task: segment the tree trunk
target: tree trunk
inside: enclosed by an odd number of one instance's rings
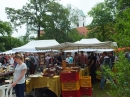
[[[103,41],[105,41],[105,34],[104,25],[102,25],[102,31]]]
[[[40,38],[40,25],[38,25],[38,33],[37,36],[39,40]]]

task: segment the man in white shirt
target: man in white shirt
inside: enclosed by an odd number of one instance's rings
[[[10,54],[9,56],[9,60],[8,58],[9,65],[13,65],[14,64],[14,60],[12,56]]]
[[[50,58],[51,58],[49,54],[45,57],[45,64],[47,68],[49,66],[49,62]]]
[[[69,62],[69,55],[67,55],[66,60],[67,65]]]

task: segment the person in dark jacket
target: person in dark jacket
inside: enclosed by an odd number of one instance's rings
[[[61,66],[62,64],[62,58],[61,57],[62,55],[61,52],[57,58],[57,62],[56,60],[57,64],[57,65]]]
[[[97,58],[95,57],[93,51],[90,56],[90,65],[89,66],[91,78],[91,79],[93,85],[96,81],[96,62]]]
[[[35,58],[34,60],[33,54],[29,54],[29,58],[30,66],[30,74],[34,74],[35,72],[35,63],[34,65],[35,61]]]

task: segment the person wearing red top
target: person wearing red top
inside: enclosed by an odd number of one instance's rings
[[[83,51],[81,51],[81,55],[79,57],[79,61],[81,68],[84,68],[86,66],[87,60],[87,56],[84,55]]]

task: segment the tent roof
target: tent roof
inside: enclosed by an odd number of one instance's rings
[[[13,50],[9,50],[1,53],[4,54],[10,54],[15,53],[11,51]]]
[[[77,50],[79,49],[75,50],[67,50],[64,52],[74,52],[81,51],[90,52],[94,52],[98,53],[107,52],[114,51],[114,49],[91,49],[87,48],[89,49],[81,49]]]
[[[25,52],[23,51],[27,52],[31,52],[32,50],[32,52],[36,51],[35,47],[42,47],[40,46],[45,47],[46,47],[54,45],[58,45],[59,44],[56,40],[52,39],[53,40],[35,40],[31,41],[26,44],[22,46],[17,48],[13,48],[12,50],[16,52]]]
[[[96,43],[100,43],[100,41],[96,38],[93,38],[89,39],[81,39],[80,41],[74,42],[76,43],[89,44]]]
[[[67,42],[57,45],[45,47],[36,47],[37,50],[44,50],[48,49],[59,50],[63,50],[61,51],[68,50],[80,49],[89,48],[111,48],[111,42],[107,41],[109,42],[92,43],[93,44],[88,43],[90,44],[83,44],[79,43],[81,44],[77,43],[73,43]]]

